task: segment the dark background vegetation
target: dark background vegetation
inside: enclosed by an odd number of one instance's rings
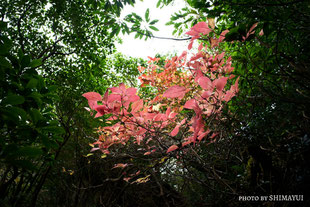
[[[189,7],[172,16],[170,24],[175,25],[175,33],[184,33],[192,25],[207,18],[216,18],[218,23],[215,29],[218,34],[225,29],[229,29],[223,49],[232,57],[236,75],[240,76],[238,96],[228,103],[224,111],[224,118],[217,124],[221,129],[221,138],[213,143],[204,143],[182,157],[182,162],[178,163],[173,155],[151,160],[144,160],[138,156],[135,166],[141,170],[143,175],[151,174],[149,182],[130,184],[123,180],[124,175],[121,169],[111,169],[114,164],[132,159],[129,148],[127,155],[102,157],[99,152],[89,157],[90,144],[98,137],[95,130],[102,122],[89,116],[89,112],[84,109],[88,102],[80,96],[90,90],[102,93],[108,88],[122,82],[135,87],[138,74],[137,66],[147,64],[144,60],[125,57],[114,52],[115,37],[121,32],[125,33],[136,32],[138,38],[152,36],[150,31],[139,29],[142,18],[134,14],[128,17],[125,22],[117,23],[115,19],[125,4],[134,4],[134,0],[95,1],[29,0],[3,0],[0,4],[0,139],[0,206],[196,206],[309,206],[310,164],[310,83],[309,55],[310,39],[310,1],[278,0],[271,1],[237,0],[225,1],[187,0]],[[238,202],[238,195],[275,195],[304,195],[304,202]],[[253,24],[258,22],[257,31],[244,42],[242,38]],[[159,0],[157,6],[164,6],[172,2]],[[145,18],[151,25],[155,24],[145,14]],[[262,28],[264,36],[257,35]]]

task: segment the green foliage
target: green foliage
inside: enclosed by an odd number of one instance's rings
[[[161,8],[167,5],[168,5],[174,1],[172,0],[158,0],[157,3],[156,7],[159,8],[160,7]]]
[[[46,159],[51,155],[49,153],[51,148],[57,148],[58,146],[56,135],[62,135],[64,131],[54,115],[46,112],[49,103],[52,103],[51,92],[46,86],[42,78],[33,68],[33,61],[30,61],[30,57],[19,52],[19,58],[11,54],[8,50],[5,54],[1,55],[1,59],[5,60],[7,64],[1,66],[1,74],[5,74],[1,79],[0,83],[1,87],[0,93],[1,97],[0,109],[1,113],[1,138],[0,147],[1,161],[8,167],[21,167],[27,169],[35,169],[33,161],[37,159]],[[2,42],[2,46],[9,48],[9,41]]]
[[[123,22],[120,26],[121,29],[122,27],[123,34],[126,33],[128,34],[132,32],[136,33],[135,38],[141,38],[139,39],[145,38],[145,40],[152,37],[153,35],[151,30],[158,31],[158,30],[154,25],[160,20],[154,19],[156,20],[151,20],[150,17],[150,11],[151,10],[147,9],[144,16],[144,19],[135,13],[132,13],[128,15],[125,17]]]

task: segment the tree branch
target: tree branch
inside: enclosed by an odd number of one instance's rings
[[[73,184],[71,185],[75,188],[81,190],[88,190],[98,188],[106,185],[105,181],[106,182],[115,182],[120,180],[123,175],[119,176],[121,177],[115,178],[108,178],[103,181],[103,183],[98,185],[85,187],[80,187],[80,188],[76,186]]]

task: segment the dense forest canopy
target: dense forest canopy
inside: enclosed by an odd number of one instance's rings
[[[237,0],[186,0],[186,7],[172,15],[167,25],[172,25],[174,30],[170,37],[156,37],[158,19],[150,19],[151,7],[142,17],[133,12],[120,19],[122,9],[127,5],[135,6],[136,0],[89,0],[85,1],[53,0],[5,0],[0,2],[0,156],[0,206],[227,206],[309,206],[309,194],[307,190],[310,180],[309,158],[310,132],[310,71],[309,67],[310,23],[310,3],[305,0]],[[128,57],[117,52],[114,43],[120,33],[127,34],[134,33],[136,38],[145,39],[158,38],[189,42],[183,53],[167,55],[160,54],[144,59]],[[174,4],[174,0],[157,0],[158,8]],[[251,202],[251,196],[267,196],[268,200]],[[273,195],[299,195],[294,198],[285,196],[274,199]]]

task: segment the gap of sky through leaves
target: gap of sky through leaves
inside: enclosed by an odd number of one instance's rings
[[[144,39],[134,39],[135,34],[133,33],[129,35],[124,35],[120,34],[120,38],[122,39],[123,44],[117,43],[116,45],[117,51],[122,53],[128,56],[142,58],[146,59],[148,56],[153,57],[157,54],[165,55],[168,54],[175,54],[180,55],[183,51],[187,49],[188,41],[182,41],[168,40],[152,38],[145,41]],[[165,37],[172,37],[173,26],[166,26],[165,24],[170,20],[170,16],[174,13],[185,7],[185,2],[182,0],[175,0],[172,4],[161,9],[156,7],[157,0],[146,0],[144,1],[137,1],[134,7],[127,5],[123,10],[121,14],[121,18],[125,17],[128,13],[134,12],[143,17],[144,17],[145,12],[149,7],[150,11],[150,19],[157,19],[160,21],[155,25],[160,31],[152,31],[154,36]]]

